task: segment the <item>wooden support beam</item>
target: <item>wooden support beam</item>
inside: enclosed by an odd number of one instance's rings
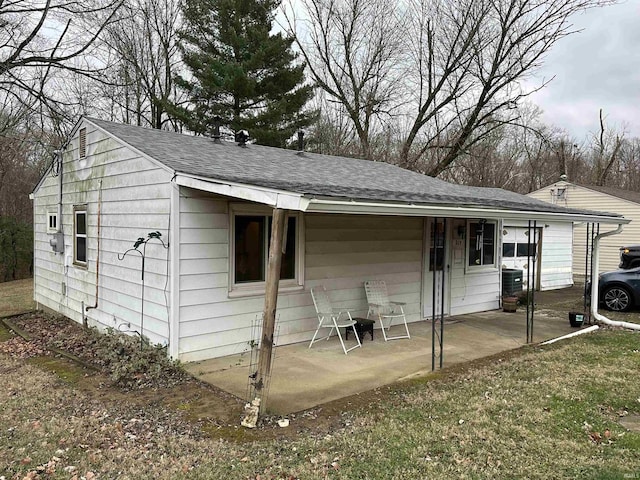
[[[261,397],[260,407],[262,412],[267,407],[262,394],[269,380],[271,372],[271,363],[274,337],[275,321],[280,274],[282,259],[282,251],[285,227],[286,211],[275,207],[273,213],[267,275],[266,280],[265,303],[264,307],[262,333],[259,351],[258,366],[256,381],[256,394]]]

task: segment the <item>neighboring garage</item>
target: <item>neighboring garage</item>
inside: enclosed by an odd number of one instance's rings
[[[564,207],[614,213],[622,215],[631,221],[620,234],[602,239],[599,270],[603,272],[617,269],[620,259],[620,247],[629,245],[640,244],[640,193],[623,189],[598,186],[579,185],[563,180],[533,192],[527,196]],[[587,223],[575,223],[572,236],[557,239],[564,243],[571,243],[573,255],[573,274],[578,277],[583,277],[585,272],[585,250],[587,243]],[[603,225],[600,230],[601,232],[611,229]],[[563,249],[569,248],[564,245]]]
[[[536,270],[535,279],[535,289],[543,291],[573,286],[572,265],[572,224],[565,222],[549,222],[536,224],[536,229],[529,230],[528,222],[505,221],[502,242],[502,267],[523,270],[523,288],[528,285],[532,277],[531,272],[535,265]],[[529,241],[529,232],[535,232],[534,238]]]

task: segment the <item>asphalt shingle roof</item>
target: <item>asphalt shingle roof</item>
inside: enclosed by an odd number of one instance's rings
[[[387,163],[310,153],[300,154],[296,151],[256,145],[241,147],[232,142],[215,143],[210,137],[194,136],[88,118],[91,122],[178,173],[237,183],[281,190],[318,197],[332,197],[371,201],[501,208],[545,212],[593,214],[593,212],[565,208],[502,189],[459,185],[403,169]]]

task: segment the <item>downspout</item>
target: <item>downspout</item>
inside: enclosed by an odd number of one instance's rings
[[[83,320],[83,324],[87,327],[87,323],[85,313],[92,309],[96,309],[98,307],[99,289],[99,279],[100,255],[101,233],[101,215],[102,193],[102,179],[99,182],[98,202],[97,221],[97,249],[96,268],[95,291],[95,301],[94,305],[86,306],[83,310],[82,314]]]
[[[62,219],[63,211],[63,161],[62,152],[59,150],[55,150],[54,153],[57,156],[58,166],[59,189],[57,215],[57,232],[62,234],[63,222],[63,217]]]
[[[596,235],[593,241],[593,251],[592,270],[593,268],[591,299],[591,317],[607,325],[612,326],[636,330],[640,330],[640,324],[611,320],[597,312],[599,301],[599,281],[598,277],[599,273],[600,239],[606,237],[618,234],[623,230],[623,225],[619,224],[617,229]]]

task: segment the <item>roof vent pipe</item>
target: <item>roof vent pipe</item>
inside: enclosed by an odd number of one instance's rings
[[[298,150],[301,152],[305,151],[304,150],[304,132],[303,130],[299,130],[297,133],[298,139]]]
[[[246,142],[248,141],[249,137],[249,132],[246,130],[240,130],[240,131],[236,133],[236,141],[238,142],[238,146],[242,147],[246,147]]]
[[[220,128],[222,120],[223,119],[219,116],[215,116],[213,119],[213,123],[214,129],[213,135],[214,143],[221,143],[221,139]]]

